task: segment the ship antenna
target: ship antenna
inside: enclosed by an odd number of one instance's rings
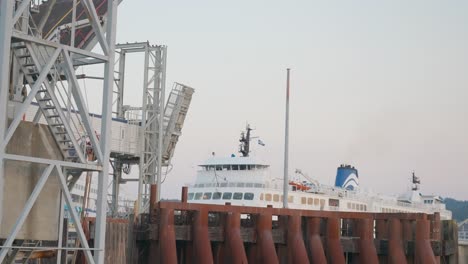
[[[246,128],[246,132],[242,132],[241,135],[241,137],[239,141],[241,142],[239,151],[242,155],[243,157],[247,157],[249,156],[250,148],[250,138],[251,140],[250,133],[251,129],[249,124],[247,124]]]
[[[420,179],[416,176],[415,177],[415,173],[413,170],[412,177],[412,181],[413,187],[412,185],[412,190],[415,191],[419,190]]]

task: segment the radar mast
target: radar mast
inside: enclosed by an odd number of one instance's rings
[[[419,190],[420,181],[419,177],[415,176],[415,172],[413,172],[412,175],[412,181],[413,187],[412,185],[412,190],[415,191]]]
[[[243,157],[247,157],[249,156],[250,148],[250,138],[251,140],[250,133],[251,129],[249,124],[247,124],[245,132],[241,132],[241,136],[239,141],[241,142],[239,147],[239,151],[242,155]]]

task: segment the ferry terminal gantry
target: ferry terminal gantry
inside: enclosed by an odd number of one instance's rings
[[[165,104],[165,79],[167,48],[162,45],[151,45],[147,42],[115,45],[117,5],[121,0],[48,1],[44,2],[27,0],[15,1],[1,1],[0,12],[0,57],[1,61],[0,106],[0,234],[4,240],[0,247],[0,263],[6,258],[14,258],[17,252],[29,247],[17,242],[30,239],[21,227],[28,224],[28,215],[43,199],[42,189],[48,189],[55,175],[60,183],[58,201],[48,200],[52,204],[57,204],[57,216],[64,218],[63,203],[73,209],[70,191],[76,181],[84,171],[98,172],[98,201],[96,211],[95,247],[90,249],[80,225],[75,225],[82,249],[89,263],[103,263],[108,200],[107,196],[108,176],[111,160],[113,171],[113,194],[111,213],[117,213],[119,185],[132,179],[122,179],[122,166],[140,165],[139,186],[139,211],[148,210],[148,185],[156,182],[158,172],[170,163],[194,90],[185,85],[176,82],[169,96],[169,102]],[[7,151],[10,141],[18,135],[17,128],[23,133],[25,121],[48,127],[48,137],[58,145],[47,150],[60,154],[53,158],[40,158],[24,154],[12,154]],[[39,181],[29,180],[28,184],[33,184],[34,189],[31,195],[22,193],[27,201],[12,206],[24,207],[18,216],[13,213],[4,205],[8,198],[8,179],[13,178],[6,169],[12,160],[28,166],[43,165],[29,176],[38,177]],[[125,77],[125,55],[135,52],[144,52],[144,81],[142,106],[132,107],[123,105]],[[76,76],[76,68],[88,65],[100,65],[103,74],[95,79],[102,80],[102,113],[98,115],[89,113],[78,79],[87,75]],[[62,221],[56,220],[59,226],[52,234],[56,243],[46,248],[57,250],[59,256],[62,250]],[[77,212],[70,210],[73,222],[80,223]],[[10,219],[17,217],[15,226],[8,225]],[[87,160],[91,150],[95,159]],[[92,50],[97,44],[102,52]],[[111,134],[112,130],[122,132]],[[33,142],[25,147],[38,144]],[[34,126],[30,134],[37,130]],[[35,240],[40,241],[40,233]]]

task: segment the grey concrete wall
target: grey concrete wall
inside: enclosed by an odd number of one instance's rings
[[[25,162],[11,161],[7,161],[5,170],[4,195],[3,203],[4,213],[3,217],[0,221],[0,238],[6,238],[11,231],[26,202],[35,186],[37,181],[46,167],[46,165]],[[50,176],[26,220],[26,221],[16,239],[48,240],[57,240],[58,234],[58,226],[60,187],[56,172],[53,172]],[[30,122],[22,122],[19,126],[7,147],[7,153],[52,159],[62,159],[62,156],[47,126],[45,125],[35,125]]]

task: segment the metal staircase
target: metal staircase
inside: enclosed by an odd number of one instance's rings
[[[46,47],[42,47],[34,45],[21,43],[17,43],[12,49],[23,74],[26,82],[32,89],[35,86],[41,72],[47,62],[54,60],[53,65],[48,73],[45,81],[39,85],[35,98],[40,110],[36,115],[35,121],[38,122],[42,114],[50,128],[51,133],[60,149],[65,161],[85,163],[86,139],[86,135],[80,135],[84,129],[75,107],[73,105],[70,90],[74,87],[67,87],[63,83],[61,72],[64,72],[60,67],[61,59],[57,53],[59,51]]]

